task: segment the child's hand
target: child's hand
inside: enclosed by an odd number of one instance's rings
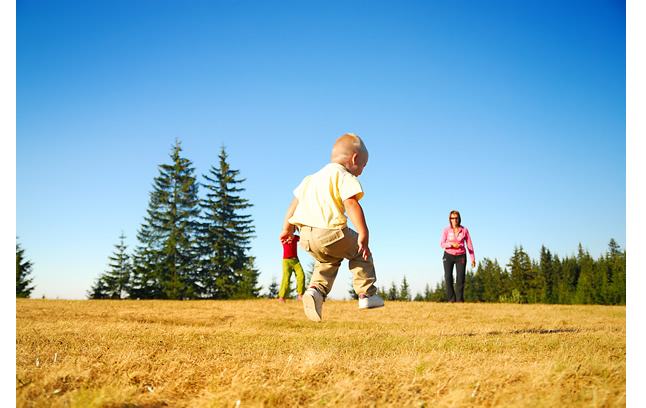
[[[287,230],[283,230],[280,235],[279,238],[282,244],[287,243],[292,240],[293,236],[293,231]]]
[[[359,252],[363,259],[367,261],[371,254],[370,250],[368,246],[368,236],[366,235],[362,235],[360,234],[358,238],[358,242]]]

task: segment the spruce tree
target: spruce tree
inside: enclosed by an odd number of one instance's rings
[[[276,298],[278,297],[279,287],[274,276],[272,276],[272,279],[270,284],[268,288],[267,297],[270,298]]]
[[[114,299],[119,299],[127,297],[129,288],[130,276],[132,269],[130,258],[126,251],[127,247],[125,243],[126,236],[122,232],[118,239],[120,239],[119,243],[115,245],[115,251],[109,258],[109,269],[103,276],[103,280],[107,288],[108,297]]]
[[[620,247],[614,239],[611,239],[609,243],[609,248],[606,254],[606,260],[608,267],[608,292],[607,296],[610,304],[626,304],[626,252],[622,251]]]
[[[410,301],[411,299],[410,289],[409,284],[405,276],[404,276],[402,280],[399,292],[398,300],[406,301]]]
[[[107,284],[105,280],[105,276],[103,274],[97,278],[94,283],[90,289],[87,293],[87,297],[94,300],[103,299],[110,299],[110,289]]]
[[[391,281],[391,286],[388,291],[387,298],[388,300],[393,301],[398,300],[399,296],[397,287],[395,283]]]
[[[542,298],[542,302],[547,303],[556,303],[556,287],[555,282],[556,278],[551,253],[543,244],[540,251],[540,270],[544,283],[544,289]]]
[[[512,290],[516,289],[520,297],[520,301],[525,304],[528,300],[528,296],[532,291],[532,266],[531,261],[527,253],[524,251],[522,246],[514,248],[514,252],[510,260],[508,265],[511,274]]]
[[[574,303],[581,304],[593,304],[595,299],[594,262],[588,251],[584,251],[582,246],[579,242],[577,261],[580,267],[580,272],[576,287],[576,291],[574,299]]]
[[[430,301],[432,297],[432,292],[428,283],[426,283],[423,296],[423,300],[426,301]]]
[[[254,297],[258,295],[257,281],[258,273],[253,264],[253,258],[247,254],[255,229],[250,215],[242,213],[253,205],[249,201],[238,194],[246,190],[239,186],[246,180],[239,178],[239,170],[231,169],[225,148],[222,147],[219,156],[219,166],[210,168],[209,173],[203,176],[206,181],[204,185],[207,191],[206,197],[200,204],[203,210],[200,237],[200,252],[201,258],[200,281],[204,297],[219,299],[225,299],[235,297]]]
[[[159,174],[154,180],[146,216],[137,236],[140,244],[135,253],[134,259],[135,263],[131,297],[180,299],[196,297],[199,291],[196,273],[199,266],[199,255],[196,250],[199,209],[198,188],[191,161],[181,155],[181,143],[177,140],[170,153],[171,163],[159,165]]]
[[[33,279],[30,275],[32,274],[33,263],[26,258],[24,252],[19,243],[16,243],[16,298],[29,298],[34,288],[32,285]]]

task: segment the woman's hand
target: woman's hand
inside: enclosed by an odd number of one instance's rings
[[[453,248],[459,248],[460,246],[460,244],[458,243],[453,243],[451,244]]]
[[[472,268],[475,268],[476,264],[475,259],[472,259],[471,264]]]

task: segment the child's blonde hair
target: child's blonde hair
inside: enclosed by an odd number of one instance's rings
[[[331,161],[342,164],[347,162],[352,159],[353,154],[363,154],[367,155],[368,153],[366,146],[361,138],[357,135],[353,133],[346,133],[337,139],[333,147],[331,155]]]

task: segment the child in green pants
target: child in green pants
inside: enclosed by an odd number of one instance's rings
[[[281,284],[278,296],[278,300],[281,302],[285,302],[284,298],[289,287],[289,284],[292,271],[295,273],[296,279],[298,300],[301,300],[302,295],[304,292],[304,273],[297,255],[297,244],[299,240],[299,235],[293,235],[283,243],[283,262],[282,267],[283,271]]]

